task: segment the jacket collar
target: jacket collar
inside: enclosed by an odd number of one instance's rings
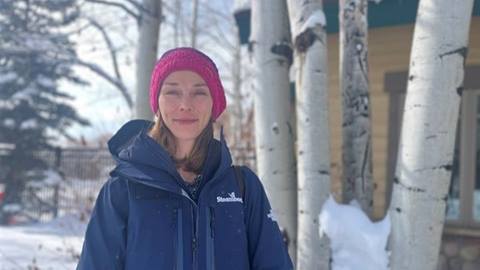
[[[181,179],[169,154],[165,149],[150,137],[147,133],[153,123],[145,120],[133,120],[128,122],[123,126],[119,130],[108,142],[108,148],[117,163],[117,167],[111,172],[111,175],[119,174],[130,179],[163,189],[178,193],[182,193],[182,188],[178,183]],[[222,127],[220,141],[213,139],[210,143],[206,161],[202,173],[206,179],[216,181],[232,164],[231,156],[225,141]]]

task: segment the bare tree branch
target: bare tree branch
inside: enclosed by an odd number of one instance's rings
[[[82,66],[89,69],[93,72],[99,76],[103,78],[112,84],[117,87],[117,88],[121,93],[125,100],[129,108],[132,109],[133,107],[133,101],[129,93],[127,88],[123,82],[111,76],[100,67],[97,65],[93,63],[89,63],[77,58],[78,59],[71,59],[72,62],[80,66]]]
[[[122,83],[122,85],[124,85],[123,80],[121,74],[119,70],[119,65],[118,65],[116,49],[113,44],[108,34],[105,30],[103,26],[98,23],[95,19],[91,18],[87,18],[88,21],[98,30],[99,30],[103,37],[108,47],[109,52],[110,52],[112,63],[113,68],[118,81]]]

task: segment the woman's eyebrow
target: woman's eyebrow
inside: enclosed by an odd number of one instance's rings
[[[179,83],[173,82],[165,82],[166,85],[177,86],[178,84]]]
[[[207,86],[206,83],[196,83],[198,84],[194,84],[195,87]]]

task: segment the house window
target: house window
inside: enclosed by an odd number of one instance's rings
[[[477,163],[477,153],[480,148],[480,142],[477,138],[480,136],[480,126],[478,122],[479,117],[478,115],[480,103],[480,90],[469,90],[463,92],[461,103],[461,108],[457,127],[451,183],[447,204],[447,210],[446,214],[447,224],[466,226],[480,226],[480,181],[476,179],[476,171],[480,169]]]
[[[460,126],[462,125],[461,121],[458,121],[457,126],[455,142],[454,154],[452,168],[451,182],[449,189],[449,193],[447,201],[446,212],[446,220],[456,220],[460,218],[460,159],[459,149],[460,137]],[[460,111],[460,120],[462,113]]]
[[[450,188],[447,202],[446,219],[447,226],[454,226],[480,228],[480,66],[467,66],[465,74],[465,89],[462,94],[460,113],[457,126]],[[390,200],[401,130],[402,116],[405,99],[407,76],[408,72],[395,72],[385,74],[385,89],[388,93],[390,98],[389,108],[387,177],[388,181],[386,197],[388,203]]]
[[[476,122],[475,120],[476,128],[475,140],[476,142],[475,152],[474,177],[475,184],[474,195],[474,220],[480,223],[480,94],[478,94],[476,99]]]

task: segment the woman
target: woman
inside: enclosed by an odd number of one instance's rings
[[[225,95],[216,66],[208,56],[192,48],[176,48],[165,53],[157,63],[153,71],[150,89],[150,105],[157,118],[153,124],[147,121],[135,120],[124,125],[108,143],[109,149],[117,162],[117,167],[110,173],[111,177],[100,192],[88,226],[82,253],[77,269],[169,269],[293,269],[292,264],[282,240],[278,225],[269,214],[271,209],[263,188],[256,175],[249,169],[243,168],[242,175],[244,186],[240,188],[226,143],[213,138],[213,123],[226,108]]]

